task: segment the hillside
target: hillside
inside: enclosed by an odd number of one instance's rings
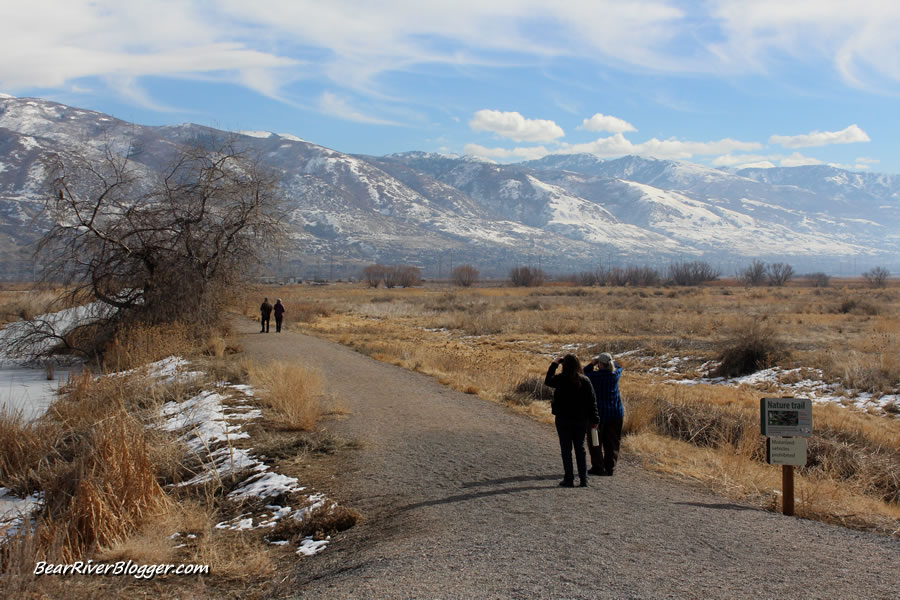
[[[446,276],[452,264],[475,263],[485,274],[502,273],[515,264],[539,264],[548,270],[575,271],[613,262],[663,265],[676,260],[704,259],[720,266],[738,265],[754,258],[789,260],[802,269],[833,271],[837,262],[891,265],[900,263],[900,176],[855,173],[825,166],[743,170],[734,173],[687,163],[630,156],[606,161],[590,155],[557,155],[507,166],[466,157],[414,152],[377,157],[348,155],[289,135],[264,132],[234,134],[196,125],[152,127],[128,123],[106,115],[39,99],[0,97],[0,279],[27,276],[35,269],[29,250],[46,226],[40,217],[48,157],[59,150],[79,150],[92,156],[112,140],[115,152],[128,152],[133,163],[149,177],[167,162],[174,144],[235,135],[240,147],[280,175],[286,195],[291,245],[271,262],[271,271],[295,276],[353,276],[361,265],[375,262],[419,264],[426,276]]]

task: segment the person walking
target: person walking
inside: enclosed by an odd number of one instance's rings
[[[269,331],[270,317],[273,308],[266,297],[260,307],[261,319],[261,333],[266,333]]]
[[[276,332],[280,332],[282,327],[283,316],[285,311],[284,305],[282,303],[280,297],[276,302],[274,306],[274,313],[276,324]]]
[[[589,444],[591,467],[588,473],[604,476],[612,476],[618,459],[624,419],[624,409],[619,388],[619,382],[624,369],[614,361],[610,353],[604,352],[594,358],[584,371],[585,376],[591,381],[596,397],[597,410],[600,421],[598,428],[598,445]]]
[[[587,487],[587,463],[584,443],[586,433],[599,422],[594,389],[590,382],[582,373],[581,363],[575,355],[568,354],[560,359],[556,359],[549,365],[544,384],[555,389],[551,406],[559,439],[564,471],[564,479],[558,484],[562,487],[574,487],[574,477],[572,459],[572,452],[574,448],[580,483],[580,487]],[[562,364],[562,373],[556,374],[558,364]]]

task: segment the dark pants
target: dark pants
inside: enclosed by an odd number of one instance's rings
[[[275,319],[276,323],[276,332],[280,332],[281,330],[283,317],[279,316],[276,315]]]
[[[564,469],[564,477],[566,481],[573,482],[574,478],[572,459],[572,449],[574,448],[579,478],[586,479],[587,475],[587,464],[585,446],[585,434],[589,426],[588,421],[581,419],[575,419],[557,416],[555,422],[560,444],[562,460]]]
[[[594,446],[588,441],[592,470],[602,471],[609,475],[613,474],[619,454],[623,423],[622,419],[602,421],[598,427],[598,435],[600,446]],[[591,440],[589,434],[587,439]]]
[[[269,330],[270,317],[265,315],[261,317],[261,332],[268,332]]]

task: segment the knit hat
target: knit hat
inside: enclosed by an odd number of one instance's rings
[[[613,359],[612,355],[608,352],[604,352],[594,357],[594,361],[595,360],[602,365],[606,367],[610,367],[612,365]]]

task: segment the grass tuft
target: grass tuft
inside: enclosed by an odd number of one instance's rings
[[[313,431],[321,415],[320,399],[322,388],[321,376],[318,372],[307,368],[282,362],[275,362],[264,365],[250,363],[247,367],[251,384],[258,390],[260,400],[281,415],[283,424],[289,428],[304,431]]]

